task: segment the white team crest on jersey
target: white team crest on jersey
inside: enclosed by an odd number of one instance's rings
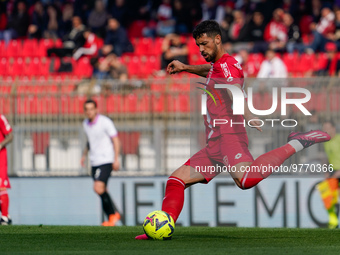
[[[229,157],[225,156],[223,157],[223,161],[226,167],[227,166],[229,165],[228,158]]]
[[[229,70],[228,65],[227,63],[221,63],[220,65],[225,76],[225,77],[229,77],[231,75]]]

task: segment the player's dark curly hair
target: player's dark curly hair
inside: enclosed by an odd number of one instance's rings
[[[219,25],[216,21],[212,20],[207,20],[198,24],[195,28],[193,32],[193,37],[195,40],[199,38],[204,34],[207,34],[207,36],[213,38],[217,35],[220,35],[221,37],[221,30]]]

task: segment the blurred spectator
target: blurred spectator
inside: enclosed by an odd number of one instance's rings
[[[119,56],[126,52],[133,52],[133,47],[131,43],[128,38],[126,30],[122,27],[121,27],[119,23],[116,19],[112,18],[111,17],[108,21],[108,29],[105,40],[105,44],[101,50],[101,54],[105,56],[111,53],[113,53]]]
[[[34,10],[32,14],[32,23],[28,28],[28,37],[31,38],[35,38],[40,39],[43,35],[44,29],[45,31],[47,21],[47,17],[45,13],[43,4],[39,1],[37,1],[34,6]]]
[[[284,23],[283,22],[283,17],[284,13],[283,10],[278,8],[274,11],[273,15],[273,19],[269,22],[265,29],[264,36],[265,41],[269,43],[269,48],[275,50],[282,50],[285,46],[288,38],[287,37],[287,29]]]
[[[302,43],[300,31],[298,25],[295,24],[294,21],[293,17],[288,13],[285,13],[283,17],[283,21],[288,30],[288,41],[286,47],[287,48],[287,52],[292,53],[295,51],[293,50],[299,50],[302,54],[304,47]]]
[[[178,60],[184,64],[188,64],[188,49],[187,45],[181,42],[181,37],[177,34],[168,34],[164,39],[162,46],[161,68],[161,69],[165,70],[168,65],[168,64],[174,60]]]
[[[335,28],[334,22],[335,16],[331,9],[327,7],[324,7],[321,11],[321,18],[318,24],[312,23],[311,26],[311,30],[313,31],[314,39],[312,43],[308,46],[307,51],[308,53],[312,53],[318,50],[324,51],[325,47],[325,44],[329,41],[328,37],[329,38],[331,39],[334,32]]]
[[[234,20],[231,24],[229,30],[229,37],[231,41],[236,42],[242,42],[246,41],[248,35],[248,31],[244,14],[243,12],[236,10],[233,13]]]
[[[257,78],[287,78],[288,76],[286,67],[282,60],[277,56],[276,55],[275,51],[271,49],[268,49],[266,53],[266,58],[262,63],[260,67],[259,74],[258,72]]]
[[[263,41],[264,37],[264,33],[265,27],[264,19],[263,15],[259,12],[254,12],[252,19],[249,24],[248,35],[248,41],[255,42]]]
[[[217,5],[216,1],[214,0],[204,0],[202,6],[202,21],[205,20],[216,20],[220,25],[224,17],[224,9],[222,5]]]
[[[88,19],[88,25],[94,33],[101,37],[104,37],[105,33],[105,27],[107,22],[108,16],[108,15],[105,9],[104,2],[101,0],[96,0],[95,3],[95,9],[90,12]]]
[[[316,23],[320,20],[321,14],[322,5],[320,0],[312,0],[311,3],[311,16],[313,17],[313,21]]]
[[[256,61],[249,61],[249,54],[247,50],[245,49],[241,49],[235,57],[235,58],[240,64],[243,70],[244,76],[246,78],[252,77],[256,77],[257,73],[259,72],[260,66],[260,62]]]
[[[98,58],[91,62],[93,63],[94,69],[93,75],[97,80],[98,83],[95,86],[94,91],[98,94],[101,90],[101,85],[102,85],[101,81],[105,79],[113,79],[118,80],[123,82],[127,80],[128,78],[128,71],[126,66],[122,64],[122,63],[119,59],[115,54],[109,54],[108,56],[98,59]]]
[[[125,0],[115,0],[111,10],[112,17],[116,19],[123,27],[127,27],[129,21],[129,10],[126,4]]]
[[[192,30],[191,19],[190,15],[188,15],[188,10],[186,9],[184,9],[183,5],[182,0],[174,0],[174,5],[173,16],[175,20],[175,32],[178,33],[187,33]]]
[[[335,42],[337,46],[338,49],[340,49],[340,9],[337,9],[335,13],[335,30],[334,34],[329,33],[328,38],[329,39]]]
[[[29,16],[27,12],[27,8],[25,2],[20,0],[17,4],[17,8],[13,12],[8,9],[7,12],[9,13],[7,23],[7,29],[2,32],[0,32],[0,40],[5,40],[7,44],[11,39],[16,39],[21,37],[25,37],[27,34],[29,23]]]
[[[46,38],[50,38],[54,39],[58,38],[58,30],[59,26],[58,21],[58,13],[56,7],[52,5],[47,6],[47,10],[48,20],[46,29],[44,33],[44,37]]]
[[[87,55],[85,56],[93,57],[97,54],[99,46],[99,41],[100,39],[93,33],[89,30],[85,30],[83,33],[83,38],[84,36],[85,41],[84,45],[76,50],[73,55],[73,57],[76,61],[77,60],[82,56]]]
[[[59,23],[58,33],[59,37],[61,37],[62,38],[72,30],[72,20],[74,13],[74,9],[72,4],[68,3],[64,5],[62,12],[62,17]]]
[[[72,18],[73,26],[73,27],[69,34],[64,37],[63,46],[62,48],[52,48],[47,50],[48,57],[54,54],[59,57],[72,56],[73,52],[79,48],[84,45],[84,40],[83,33],[85,29],[85,27],[82,23],[80,17],[76,16]]]
[[[157,17],[158,21],[157,26],[157,34],[161,36],[165,36],[166,35],[174,32],[175,28],[175,21],[173,18],[173,13],[171,5],[171,0],[162,0],[162,4],[159,7],[157,11]]]
[[[319,63],[321,69],[317,71],[317,75],[322,76],[340,76],[340,61],[337,56],[337,48],[336,44],[332,42],[328,42],[325,46],[327,59],[323,59],[323,61]]]

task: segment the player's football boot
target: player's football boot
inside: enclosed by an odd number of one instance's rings
[[[103,222],[102,225],[103,226],[115,226],[115,224],[119,221],[121,217],[119,213],[117,212],[114,214],[109,215],[109,217],[108,221]]]
[[[1,216],[0,223],[0,225],[10,225],[12,224],[12,220],[10,216],[8,214],[7,218],[6,216]]]
[[[149,239],[147,235],[145,234],[141,234],[143,235],[139,235],[134,238],[137,240],[148,240]]]
[[[305,148],[309,147],[314,144],[328,141],[331,139],[330,135],[322,131],[318,130],[311,130],[313,131],[305,132],[292,132],[288,137],[287,142],[291,141],[292,140],[298,140],[302,145]]]

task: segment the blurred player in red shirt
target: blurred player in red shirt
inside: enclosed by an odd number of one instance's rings
[[[239,63],[223,49],[221,38],[221,31],[217,22],[209,20],[200,23],[192,33],[202,55],[209,64],[197,65],[186,65],[176,60],[169,64],[167,70],[171,75],[184,71],[207,78],[204,88],[210,93],[214,93],[221,103],[215,103],[212,97],[207,97],[207,113],[203,116],[206,129],[206,146],[195,154],[183,165],[173,172],[168,179],[162,206],[162,210],[168,213],[176,223],[184,203],[184,189],[196,183],[207,183],[220,173],[220,171],[206,171],[209,167],[218,166],[233,167],[237,171],[229,171],[237,186],[242,189],[248,189],[256,185],[271,174],[270,168],[279,167],[284,161],[297,152],[314,144],[330,140],[330,136],[326,133],[317,130],[304,133],[294,132],[289,135],[287,144],[266,153],[254,160],[248,149],[248,139],[245,127],[241,125],[213,125],[213,119],[224,119],[234,123],[241,123],[245,120],[251,126],[255,126],[260,131],[261,122],[251,114],[246,103],[244,107],[244,115],[233,115],[233,97],[229,89],[214,89],[214,84],[230,84],[243,90],[243,71]],[[135,237],[142,240],[149,239],[145,234]]]
[[[0,115],[0,206],[1,214],[0,225],[9,225],[12,221],[8,213],[9,201],[8,193],[7,192],[7,188],[10,188],[10,184],[7,173],[7,152],[6,147],[13,139],[12,129],[4,115]]]

